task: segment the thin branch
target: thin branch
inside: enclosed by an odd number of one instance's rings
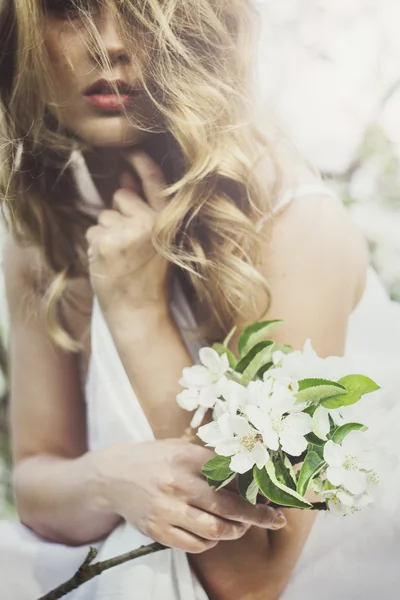
[[[125,563],[134,559],[139,558],[166,549],[167,547],[155,542],[147,546],[143,546],[138,549],[134,550],[113,558],[92,564],[90,564],[98,554],[97,548],[91,547],[87,556],[78,570],[72,578],[38,599],[39,600],[58,600],[70,592],[76,589],[106,570]]]

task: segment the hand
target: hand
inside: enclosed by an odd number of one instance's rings
[[[266,505],[253,506],[236,493],[225,489],[217,491],[209,486],[201,472],[202,465],[215,455],[209,449],[177,439],[171,439],[141,443],[110,446],[101,451],[97,462],[103,490],[101,494],[103,507],[107,512],[112,511],[120,515],[143,533],[159,543],[191,553],[199,553],[214,547],[222,540],[234,540],[242,537],[252,525],[267,529],[278,529],[287,524],[283,516],[279,519],[280,512]]]
[[[152,231],[158,215],[165,206],[165,201],[160,194],[167,184],[160,168],[146,152],[136,149],[125,156],[141,184],[143,191],[133,177],[126,173],[121,176],[121,188],[114,193],[112,209],[102,211],[98,219],[98,224],[88,229],[86,236],[88,243],[89,270],[92,286],[105,313],[111,305],[116,310],[122,306],[127,306],[131,309],[147,307],[151,305],[166,306],[166,285],[168,262],[159,255],[151,241]]]

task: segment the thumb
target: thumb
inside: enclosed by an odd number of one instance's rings
[[[165,177],[160,167],[144,150],[135,148],[132,152],[124,152],[122,155],[137,176],[148,204],[157,212],[161,212],[167,204],[166,200],[162,197],[162,193],[167,186]]]

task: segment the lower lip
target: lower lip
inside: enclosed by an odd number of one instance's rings
[[[134,94],[123,94],[119,95],[111,94],[92,94],[85,97],[88,102],[92,105],[101,110],[107,112],[114,112],[122,109],[133,104],[134,100]]]

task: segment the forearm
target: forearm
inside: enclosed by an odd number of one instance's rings
[[[193,362],[180,335],[179,331],[167,309],[155,307],[144,310],[119,307],[105,315],[122,363],[133,388],[137,395],[157,438],[181,436],[190,419],[190,415],[180,409],[175,401],[176,396],[182,389],[178,382],[182,375],[183,368],[191,366]]]
[[[189,559],[192,567],[203,586],[210,600],[274,600],[278,597],[275,590],[277,582],[275,578],[271,559],[272,551],[268,531],[252,527],[240,540],[221,542],[214,548],[199,555],[190,555]]]
[[[217,547],[202,554],[190,556],[190,561],[197,575],[211,600],[277,600],[286,586],[303,549],[316,515],[315,512],[288,509],[284,511],[288,522],[287,526],[277,531],[266,531],[254,527],[244,536],[237,541],[220,542]]]
[[[92,542],[105,536],[118,524],[120,517],[108,511],[101,494],[101,479],[98,473],[96,453],[88,453],[76,459],[62,458],[58,456],[44,455],[34,456],[21,461],[14,469],[13,480],[17,507],[21,521],[39,535],[53,541],[70,545],[78,545]]]

